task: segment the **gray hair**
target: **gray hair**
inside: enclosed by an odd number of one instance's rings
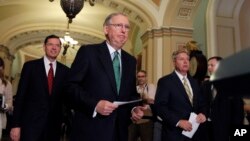
[[[186,48],[183,48],[179,49],[173,52],[172,55],[172,60],[176,60],[177,55],[181,53],[187,53],[185,54],[189,55],[189,53],[187,49]]]
[[[103,26],[107,26],[107,25],[111,24],[111,21],[113,17],[120,15],[127,17],[128,16],[123,13],[117,12],[119,13],[112,13],[106,17],[105,22],[104,20]]]

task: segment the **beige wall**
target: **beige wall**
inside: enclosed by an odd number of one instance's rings
[[[172,52],[181,47],[189,41],[192,40],[192,30],[188,29],[180,28],[175,28],[170,28],[153,29],[144,34],[142,38],[143,45],[144,47],[142,53],[142,69],[143,69],[147,70],[148,74],[148,81],[153,83],[156,84],[159,78],[173,71],[173,66],[171,57],[172,53]]]

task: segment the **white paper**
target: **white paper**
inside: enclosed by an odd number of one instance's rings
[[[190,138],[192,138],[194,134],[197,130],[199,126],[199,122],[198,124],[196,121],[197,114],[196,114],[192,112],[190,115],[189,120],[189,121],[192,125],[192,130],[190,131],[184,131],[183,129],[182,134]]]
[[[117,104],[118,106],[127,104],[134,103],[142,101],[142,99],[136,99],[138,100],[126,101],[114,101],[113,104]]]

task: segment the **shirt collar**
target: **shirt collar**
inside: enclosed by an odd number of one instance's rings
[[[182,74],[175,70],[175,72],[181,81],[182,81],[184,77],[187,78],[187,75],[183,76]]]
[[[50,62],[46,55],[44,57],[44,61],[45,65],[50,65],[48,64],[52,63],[53,67],[57,66],[56,65],[56,60],[52,62]]]
[[[115,51],[119,51],[118,52],[121,56],[121,49],[117,50],[114,49],[111,45],[106,42],[107,46],[109,50],[109,53],[112,55]]]

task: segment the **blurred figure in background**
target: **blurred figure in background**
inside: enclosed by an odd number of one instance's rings
[[[7,119],[6,112],[9,112],[7,111],[12,110],[13,92],[11,83],[6,79],[5,80],[4,70],[4,66],[5,68],[4,62],[2,58],[0,58],[0,141],[2,137],[2,129],[5,129],[7,124]]]
[[[230,132],[230,128],[233,126],[238,125],[242,125],[244,116],[243,109],[243,100],[239,97],[224,97],[219,94],[213,84],[208,80],[207,80],[203,82],[202,87],[202,91],[204,95],[207,102],[208,107],[207,111],[208,115],[208,119],[206,123],[206,125],[207,131],[206,131],[209,141],[229,141]],[[210,76],[216,71],[219,66],[219,62],[223,59],[219,56],[214,56],[208,59],[208,72]]]
[[[243,98],[244,104],[244,109],[245,115],[244,124],[250,126],[250,97],[245,97]]]
[[[215,56],[208,59],[208,73],[210,77],[216,70],[218,66],[219,61],[223,59],[223,58],[219,56]]]
[[[154,85],[155,84],[149,83],[147,81],[147,73],[145,70],[141,70],[137,72],[137,91],[141,98],[145,101],[147,109],[144,111],[144,115],[142,119],[133,123],[129,126],[129,141],[136,141],[140,138],[141,141],[152,141],[153,137],[153,131],[154,123],[153,114],[151,109],[151,105],[154,104],[154,100],[156,88]]]

